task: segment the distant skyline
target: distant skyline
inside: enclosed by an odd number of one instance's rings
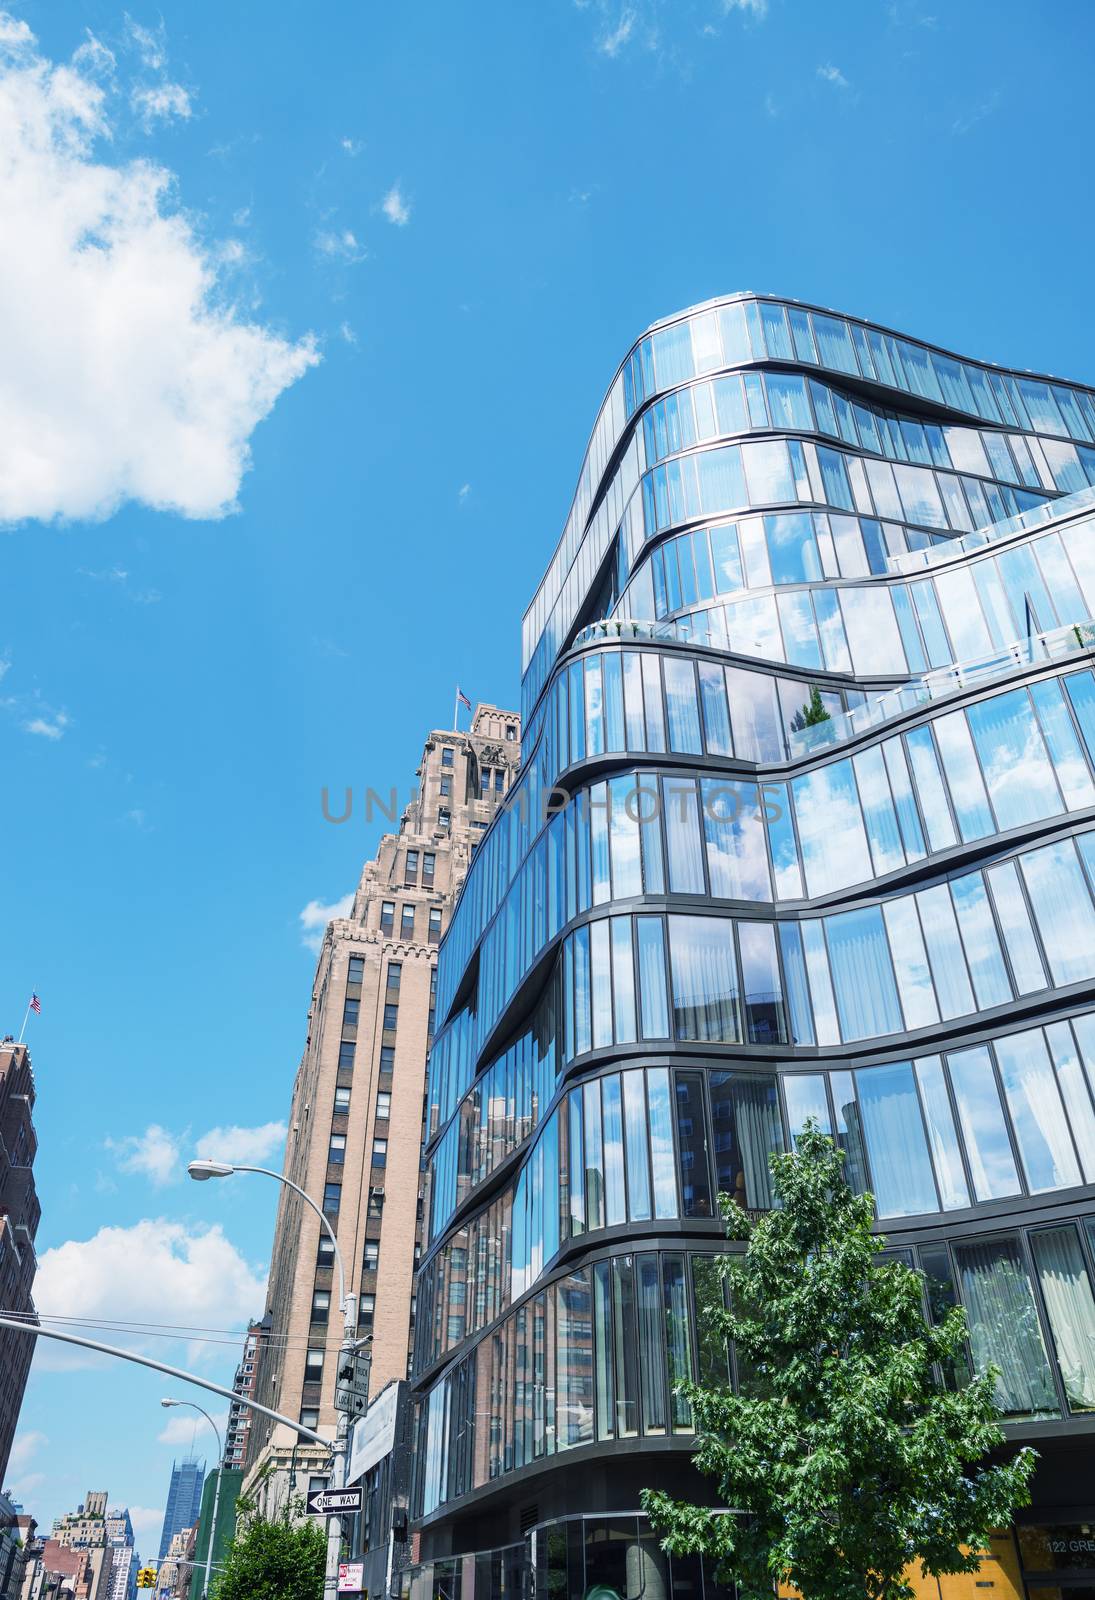
[[[9,242],[0,270],[0,508],[5,606],[0,621],[0,729],[5,757],[1,1032],[17,1032],[32,989],[43,1003],[26,1030],[38,1080],[39,1304],[230,1384],[249,1318],[261,1316],[277,1185],[251,1175],[195,1188],[183,1172],[195,1152],[279,1165],[288,1091],[304,1038],[317,938],[386,824],[324,821],[321,790],[410,788],[424,728],[448,725],[456,682],[475,700],[519,703],[519,617],[559,536],[607,376],[648,323],[716,294],[753,287],[849,310],[983,359],[1095,381],[1087,263],[1094,224],[1082,202],[1093,38],[1086,4],[934,6],[913,0],[581,0],[378,8],[162,0],[153,10],[96,0],[26,0],[0,20],[0,206]],[[173,1454],[192,1447],[213,1460],[207,1425],[159,1410],[164,1379],[44,1347],[36,1357],[7,1484],[45,1527],[98,1484],[131,1510],[141,1551],[157,1544]],[[441,599],[463,628],[438,627]]]

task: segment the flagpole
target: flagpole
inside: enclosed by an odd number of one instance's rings
[[[458,730],[459,700],[459,688],[457,685],[456,693],[454,699],[454,714],[452,726],[454,730]]]
[[[29,1000],[18,1039],[17,1043],[22,1044],[31,1009],[31,1003]],[[31,992],[33,997],[34,991]]]

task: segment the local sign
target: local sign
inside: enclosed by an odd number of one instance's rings
[[[307,1497],[307,1512],[311,1515],[324,1517],[339,1514],[354,1514],[362,1511],[363,1501],[363,1491],[360,1485],[349,1489],[327,1490],[316,1491]]]
[[[360,1594],[363,1588],[364,1578],[364,1562],[353,1562],[339,1564],[337,1593]]]
[[[366,1353],[349,1353],[339,1357],[334,1399],[335,1409],[356,1417],[364,1414],[367,1407],[370,1372],[370,1356]]]

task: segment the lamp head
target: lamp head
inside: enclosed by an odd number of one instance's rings
[[[167,1408],[178,1406],[182,1403],[172,1398],[163,1398],[160,1403],[162,1407]]]
[[[229,1163],[205,1159],[196,1159],[188,1163],[187,1171],[190,1178],[196,1181],[206,1181],[210,1179],[230,1176],[236,1171],[235,1167]]]

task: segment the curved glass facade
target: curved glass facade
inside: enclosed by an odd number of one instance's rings
[[[631,350],[601,410],[564,535],[524,622],[527,741],[520,775],[479,847],[440,953],[425,1153],[428,1244],[418,1275],[413,1387],[417,1398],[414,1505],[423,1555],[404,1592],[447,1593],[466,1568],[469,1596],[558,1589],[559,1572],[618,1557],[630,1593],[717,1594],[707,1573],[678,1574],[655,1550],[635,1509],[642,1486],[681,1486],[692,1420],[672,1387],[684,1374],[749,1384],[733,1350],[713,1347],[696,1312],[720,1249],[719,1194],[758,1214],[773,1204],[768,1163],[814,1116],[845,1150],[848,1182],[872,1193],[889,1248],[923,1270],[927,1313],[965,1305],[970,1337],[949,1386],[992,1362],[1008,1426],[1040,1441],[1052,1505],[1071,1505],[1064,1442],[1095,1430],[1095,395],[1088,389],[977,364],[861,322],[769,297],[734,296],[658,325]],[[590,1508],[623,1530],[615,1550],[573,1529]]]

